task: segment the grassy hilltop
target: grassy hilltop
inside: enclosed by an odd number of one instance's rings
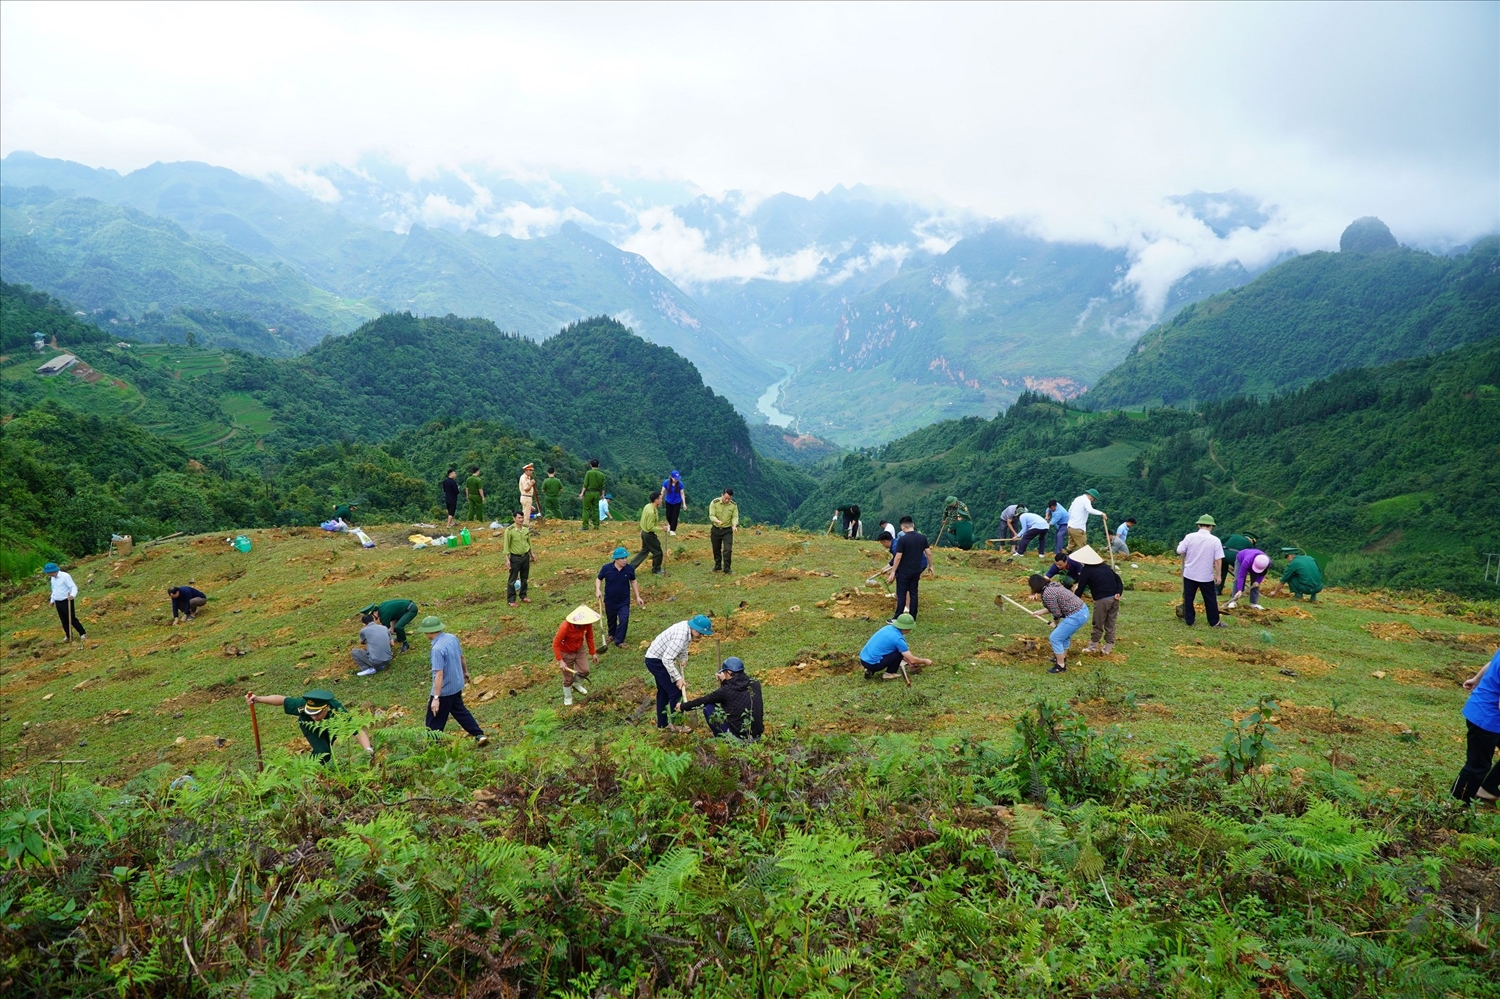
[[[864,580],[884,561],[880,547],[767,528],[742,531],[732,580],[711,574],[705,528],[690,527],[670,541],[667,576],[642,579],[648,606],[632,616],[631,645],[696,612],[713,614],[725,655],[739,655],[767,684],[768,725],[785,732],[946,733],[988,738],[1003,732],[1039,697],[1080,700],[1092,722],[1125,724],[1141,758],[1178,739],[1207,753],[1218,743],[1225,717],[1265,692],[1283,701],[1284,752],[1303,766],[1324,765],[1336,745],[1341,768],[1386,786],[1435,791],[1452,779],[1461,731],[1459,685],[1500,641],[1489,618],[1456,619],[1437,607],[1356,594],[1331,593],[1315,606],[1276,599],[1267,615],[1239,611],[1227,632],[1185,631],[1172,615],[1178,578],[1175,559],[1135,559],[1120,565],[1128,585],[1117,655],[1107,660],[1076,655],[1066,676],[1046,676],[1046,628],[1012,609],[996,610],[996,591],[1022,597],[1026,574],[1046,562],[948,550],[937,553],[938,580],[925,582],[915,649],[938,662],[912,686],[864,683],[852,661],[866,637],[890,615],[891,603]],[[469,697],[482,723],[510,741],[538,707],[562,706],[549,642],[560,617],[578,603],[593,603],[593,576],[615,542],[631,545],[632,529],[583,534],[573,525],[540,532],[533,604],[505,607],[505,563],[488,528],[467,549],[411,550],[400,525],[375,529],[381,544],[373,550],[311,528],[249,532],[256,549],[238,554],[218,535],[161,543],[122,559],[94,558],[75,568],[91,647],[58,645],[57,622],[40,587],[6,602],[9,767],[25,768],[44,758],[82,758],[91,777],[118,781],[162,764],[187,770],[203,756],[241,766],[253,763],[243,691],[296,693],[309,686],[329,686],[348,704],[420,719],[427,680],[425,639],[375,679],[356,679],[348,654],[358,627],[353,611],[375,598],[405,597],[442,616],[464,644],[472,677]],[[563,716],[563,728],[587,738],[628,728],[649,690],[639,648],[607,653],[587,699]],[[212,596],[196,622],[169,629],[166,586],[190,580]],[[695,646],[690,690],[711,687],[712,641]],[[277,718],[267,724],[274,744],[299,745],[296,729]]]
[[[1177,575],[1171,560],[1128,560],[1120,642],[1110,662],[1076,656],[1068,674],[1048,677],[1043,625],[993,603],[997,590],[1019,595],[1034,556],[1017,565],[993,553],[938,551],[913,647],[936,661],[911,686],[862,680],[853,658],[891,606],[866,579],[884,560],[877,546],[761,527],[742,531],[733,578],[710,574],[705,529],[690,526],[670,545],[667,577],[646,577],[628,649],[607,654],[577,706],[563,710],[549,646],[558,619],[591,593],[608,548],[635,535],[629,524],[586,536],[570,525],[540,532],[533,604],[505,608],[503,563],[488,529],[468,549],[412,551],[405,524],[376,528],[377,549],[306,528],[256,530],[247,555],[208,535],[74,565],[91,634],[87,647],[58,645],[55,618],[36,585],[6,596],[0,799],[0,988],[31,994],[553,996],[1468,996],[1498,973],[1500,818],[1444,798],[1462,755],[1459,683],[1500,640],[1490,605],[1435,606],[1334,591],[1314,606],[1279,599],[1221,632],[1183,630],[1170,611]],[[641,648],[662,626],[698,611],[714,614],[717,637],[765,683],[768,738],[751,747],[654,730]],[[462,638],[471,674],[467,699],[495,742],[483,751],[456,735],[432,742],[420,727],[429,676],[423,637],[383,675],[359,680],[348,657],[357,606],[392,595],[416,599]],[[257,775],[243,691],[292,693],[327,685],[374,730],[376,754],[318,768],[289,717],[261,710],[267,770]],[[193,624],[168,628],[165,586],[193,579],[214,598]],[[714,642],[699,641],[687,671],[693,692],[711,685]]]

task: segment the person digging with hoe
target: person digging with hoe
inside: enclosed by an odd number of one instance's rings
[[[1467,726],[1467,745],[1466,762],[1452,788],[1452,796],[1466,802],[1476,798],[1492,807],[1500,796],[1500,764],[1493,763],[1495,751],[1500,747],[1500,650],[1488,663],[1462,686],[1471,692],[1462,711]]]
[[[764,732],[761,684],[747,675],[742,660],[736,657],[729,657],[724,660],[717,674],[721,686],[708,694],[685,702],[680,706],[684,712],[702,708],[706,722],[715,736],[728,736],[748,741],[758,740]]]
[[[596,602],[602,606],[607,628],[604,652],[611,643],[618,648],[624,647],[629,623],[632,592],[637,605],[643,608],[645,604],[640,592],[634,567],[630,562],[628,549],[617,547],[612,553],[610,562],[601,567],[596,577]]]
[[[595,644],[594,624],[600,620],[600,614],[585,605],[580,605],[567,615],[556,631],[552,646],[555,660],[561,675],[563,686],[563,705],[572,706],[574,691],[586,695],[588,690],[579,681],[590,676],[590,664],[599,662]]]
[[[932,664],[932,660],[918,657],[910,650],[906,636],[915,626],[915,620],[910,614],[902,613],[875,633],[866,643],[860,653],[860,660],[867,680],[879,675],[882,680],[894,680],[903,676],[906,666],[926,666]]]
[[[1066,655],[1074,634],[1090,619],[1089,609],[1082,599],[1066,588],[1058,581],[1039,574],[1032,574],[1028,581],[1033,601],[1038,599],[1053,616],[1055,626],[1048,639],[1055,659],[1054,665],[1046,672],[1053,674],[1067,671]]]
[[[171,625],[176,626],[179,622],[179,614],[184,622],[194,619],[197,611],[207,603],[207,595],[191,585],[169,587],[168,591],[172,612]]]
[[[76,631],[80,641],[86,639],[87,635],[76,614],[75,601],[79,591],[78,586],[69,573],[62,571],[56,563],[48,562],[43,566],[43,571],[49,578],[51,592],[50,601],[56,609],[64,631],[64,642],[72,642],[72,631]]]
[[[645,664],[656,684],[656,719],[658,728],[671,728],[675,731],[691,731],[683,726],[669,726],[668,710],[677,710],[679,704],[688,697],[684,672],[692,639],[695,635],[712,636],[712,623],[706,615],[699,614],[690,619],[673,624],[656,636],[647,649]]]
[[[297,717],[300,729],[314,754],[324,766],[332,760],[332,745],[335,739],[327,723],[333,714],[345,711],[345,707],[328,690],[316,689],[299,696],[245,694],[246,704],[253,710],[255,703],[282,707],[285,714]],[[366,729],[360,729],[356,735],[357,740],[367,754],[373,754],[373,747]]]
[[[487,737],[463,702],[463,692],[466,680],[466,672],[460,644],[456,636],[446,632],[439,617],[429,616],[423,619],[418,629],[432,640],[430,658],[432,676],[431,691],[425,722],[428,729],[435,732],[444,731],[450,714],[480,747],[489,743]]]

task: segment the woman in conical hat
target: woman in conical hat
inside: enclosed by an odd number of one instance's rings
[[[578,680],[589,676],[591,663],[597,663],[598,657],[595,645],[594,624],[600,620],[599,613],[585,605],[580,605],[568,614],[557,630],[553,643],[553,652],[563,680],[563,704],[571,707],[575,690],[580,694],[587,694],[587,690]]]

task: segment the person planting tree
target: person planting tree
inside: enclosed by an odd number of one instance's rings
[[[656,683],[656,719],[658,728],[669,728],[669,711],[676,710],[679,704],[687,698],[685,671],[692,639],[695,635],[712,636],[712,622],[706,615],[699,614],[690,619],[673,624],[657,635],[649,645],[645,658],[645,665]]]
[[[760,682],[747,676],[742,660],[737,657],[727,657],[716,674],[721,686],[708,694],[685,702],[680,706],[684,712],[702,708],[706,722],[715,736],[728,736],[748,741],[758,740],[764,732],[763,701]]]
[[[1054,665],[1046,672],[1055,674],[1067,671],[1066,654],[1073,636],[1089,619],[1089,609],[1083,600],[1055,579],[1050,579],[1040,574],[1032,574],[1028,581],[1033,600],[1038,600],[1052,614],[1055,626],[1048,639],[1055,659]]]
[[[1271,562],[1270,556],[1257,548],[1249,547],[1238,552],[1234,557],[1236,568],[1234,588],[1227,609],[1236,609],[1238,600],[1244,595],[1248,581],[1250,597],[1250,607],[1255,610],[1264,610],[1259,601],[1261,586]]]
[[[332,715],[346,711],[345,707],[328,690],[316,689],[299,696],[246,694],[246,705],[263,704],[282,707],[285,714],[297,717],[300,729],[315,756],[325,765],[332,759],[332,747],[335,737],[327,724]],[[355,737],[368,755],[374,752],[367,730],[361,728]]]
[[[915,626],[915,619],[909,613],[902,613],[875,632],[862,648],[859,657],[867,680],[879,675],[882,680],[895,680],[903,675],[904,666],[926,666],[932,664],[932,660],[919,657],[912,653],[907,642],[907,635]]]
[[[1500,797],[1500,763],[1494,763],[1495,752],[1500,746],[1500,649],[1488,663],[1462,686],[1471,692],[1462,711],[1468,732],[1466,762],[1452,788],[1453,796],[1466,802],[1476,798],[1493,806]]]
[[[1284,549],[1287,565],[1279,582],[1272,587],[1268,594],[1271,598],[1277,596],[1284,585],[1290,590],[1294,598],[1299,600],[1306,595],[1310,602],[1316,602],[1318,593],[1324,588],[1322,573],[1314,558],[1295,549]]]
[[[183,586],[172,586],[167,590],[171,604],[171,624],[175,627],[179,622],[179,614],[184,621],[194,620],[196,612],[207,603],[207,595],[190,584]]]
[[[594,627],[601,616],[591,608],[581,604],[567,615],[556,631],[552,646],[555,660],[561,675],[563,686],[563,702],[565,706],[572,706],[574,691],[587,695],[587,690],[579,681],[590,676],[590,663],[598,663]]]
[[[358,614],[373,614],[378,622],[387,628],[394,639],[400,642],[400,652],[410,651],[406,628],[416,619],[419,609],[415,602],[404,599],[392,599],[377,603],[371,603],[360,610]]]

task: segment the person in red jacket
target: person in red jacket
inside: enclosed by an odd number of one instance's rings
[[[598,657],[595,646],[594,624],[600,620],[599,613],[584,605],[580,605],[568,614],[557,630],[553,643],[554,656],[562,676],[564,706],[572,706],[575,688],[579,694],[587,694],[587,689],[577,680],[590,676],[590,663],[597,663]]]

